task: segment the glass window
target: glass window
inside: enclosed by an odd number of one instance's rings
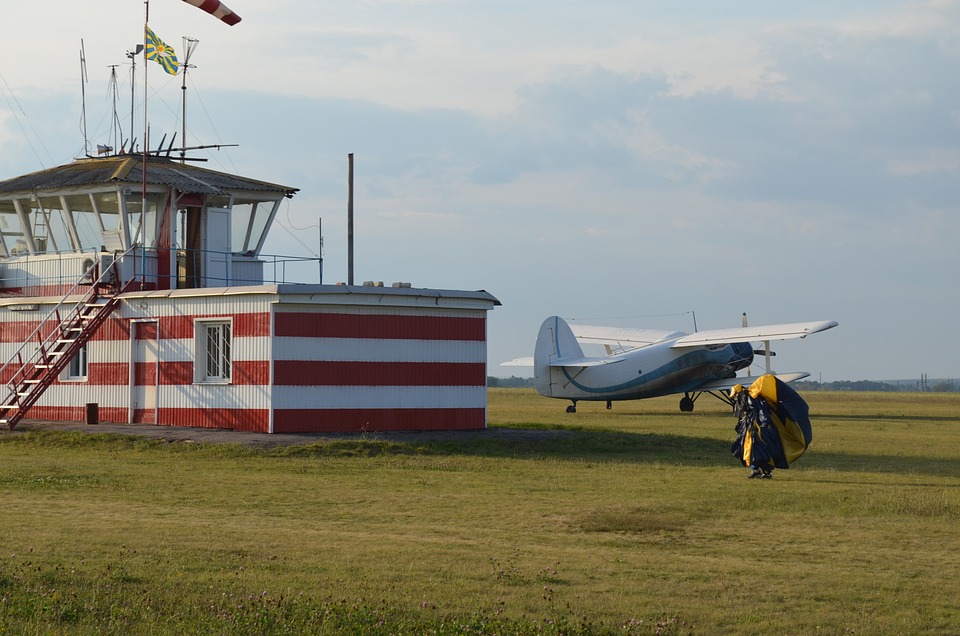
[[[147,197],[146,214],[143,214],[144,210],[141,194],[137,193],[125,197],[130,233],[131,244],[139,244],[148,247],[156,247],[158,229],[157,224],[158,218],[157,214],[159,206],[166,201],[166,195],[158,193],[148,193]]]
[[[64,379],[71,380],[86,380],[88,375],[87,350],[87,345],[85,344],[70,361],[64,375]]]
[[[196,321],[196,347],[195,382],[201,382],[223,383],[231,381],[232,353],[232,322],[228,320],[224,321],[204,321]]]
[[[114,191],[110,192],[95,193],[90,196],[95,200],[96,207],[104,227],[105,231],[117,230],[120,226],[119,219],[119,206],[117,193]]]
[[[73,219],[80,243],[80,250],[99,250],[102,243],[102,234],[98,218],[93,209],[89,194],[69,195],[64,197]]]
[[[0,203],[0,234],[7,250],[11,255],[15,255],[28,253],[27,245],[21,225],[20,220],[12,201],[4,201]]]

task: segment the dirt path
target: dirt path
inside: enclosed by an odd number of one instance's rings
[[[128,424],[104,423],[89,425],[83,422],[71,422],[31,419],[23,419],[12,432],[4,429],[0,433],[15,435],[30,431],[81,431],[89,433],[111,433],[172,441],[217,444],[240,444],[267,448],[276,446],[309,444],[327,439],[364,439],[385,440],[415,444],[419,442],[453,440],[462,442],[481,439],[525,441],[569,435],[570,431],[554,430],[536,430],[492,427],[475,431],[419,431],[397,432],[269,434],[210,428],[161,426],[146,424]]]

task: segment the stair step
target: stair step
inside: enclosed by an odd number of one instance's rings
[[[91,336],[118,304],[117,293],[101,294],[95,286],[86,298],[73,306],[69,313],[61,315],[59,309],[40,324],[54,328],[48,337],[41,338],[36,350],[33,354],[22,356],[18,353],[7,364],[19,364],[21,369],[11,368],[13,378],[21,378],[7,383],[7,394],[0,401],[13,402],[9,404],[0,404],[0,413],[9,416],[0,419],[0,423],[12,429],[25,414],[30,405],[37,400],[55,379],[51,372],[63,367],[65,360],[59,356],[71,356]]]

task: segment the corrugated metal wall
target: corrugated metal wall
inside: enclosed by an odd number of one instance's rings
[[[129,294],[88,344],[86,380],[61,380],[51,386],[27,415],[35,418],[83,420],[85,404],[96,402],[101,421],[129,422],[141,395],[136,384],[155,383],[146,414],[139,404],[133,421],[179,426],[202,426],[266,432],[305,432],[410,429],[477,429],[486,426],[486,313],[491,303],[468,309],[421,305],[415,293],[394,299],[394,305],[374,305],[358,297],[361,304],[289,303],[299,296],[278,294],[271,287],[221,293],[205,290]],[[197,356],[204,353],[197,337],[197,321],[222,320],[232,324],[230,382],[197,381]],[[53,305],[37,302],[37,310],[11,311],[11,301],[0,303],[0,357],[5,361]],[[157,363],[136,360],[138,324],[156,338]]]
[[[486,426],[486,310],[447,309],[435,307],[411,307],[278,305],[274,318],[274,432],[294,432],[411,429],[478,429]]]

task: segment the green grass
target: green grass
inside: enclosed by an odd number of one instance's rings
[[[801,461],[769,481],[752,482],[729,452],[735,422],[726,406],[705,396],[691,415],[678,412],[675,398],[615,404],[580,403],[577,414],[565,414],[563,402],[544,399],[527,390],[490,390],[490,433],[449,437],[368,435],[272,449],[163,442],[99,434],[16,431],[0,437],[0,634],[88,634],[515,633],[600,634],[715,633],[960,634],[960,395],[809,393],[815,441]]]

